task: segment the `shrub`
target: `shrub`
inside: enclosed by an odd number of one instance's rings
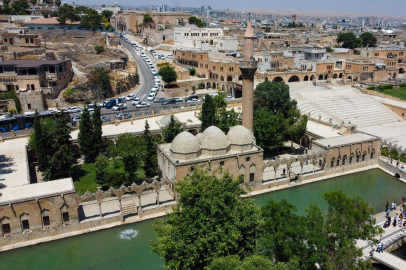
[[[104,46],[102,45],[97,45],[99,46],[94,46],[94,48],[97,54],[101,54],[100,53],[104,52]]]
[[[13,115],[14,114],[16,114],[16,109],[9,109],[8,112]]]
[[[406,88],[406,83],[401,83],[399,86],[402,88]]]
[[[394,89],[393,88],[393,84],[384,84],[386,85],[381,85],[377,88],[380,90]]]
[[[160,67],[167,66],[170,64],[167,62],[161,62],[163,63],[158,63],[157,66]]]
[[[374,86],[371,86],[367,87],[367,90],[374,90],[377,88]]]
[[[195,68],[191,68],[190,70],[189,68],[189,72],[190,76],[195,76],[196,74],[196,69]]]

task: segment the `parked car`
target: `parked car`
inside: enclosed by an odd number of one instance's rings
[[[137,105],[141,103],[141,99],[139,98],[135,98],[132,103],[132,105]]]
[[[154,100],[155,96],[155,94],[154,93],[150,93],[147,98],[148,101],[150,101]]]
[[[183,102],[183,99],[179,97],[177,97],[173,98],[177,101],[175,102]]]
[[[199,102],[201,101],[198,99],[193,98],[195,99],[191,99],[186,102],[192,103]]]
[[[130,114],[126,113],[119,113],[115,115],[115,119],[121,120],[124,116],[124,119],[130,119],[132,116]]]
[[[101,116],[101,120],[104,122],[111,122],[111,119],[110,118],[105,116]]]
[[[72,122],[76,123],[74,122],[80,122],[81,118],[80,116],[77,116],[72,118]]]
[[[120,103],[118,104],[113,107],[113,111],[123,110],[127,108],[126,104],[122,103]]]
[[[135,106],[138,108],[150,107],[151,105],[149,103],[143,102]]]
[[[136,95],[134,94],[129,94],[126,96],[126,100],[129,101],[134,100],[135,97],[136,99]]]
[[[198,99],[198,96],[196,95],[192,95],[188,97],[187,96],[186,101],[188,101],[194,99]]]
[[[79,113],[82,111],[78,108],[80,107],[72,107],[68,108],[67,112],[70,113]]]
[[[166,101],[168,99],[161,97],[156,98],[154,99],[154,103],[162,103]]]
[[[162,103],[162,105],[175,104],[176,104],[176,100],[173,98],[171,99],[169,99]]]

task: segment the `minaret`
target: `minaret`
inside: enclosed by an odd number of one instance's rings
[[[253,59],[254,51],[254,41],[256,38],[254,35],[252,27],[250,22],[248,22],[246,31],[244,37],[244,45],[243,52],[244,56],[243,61],[240,61],[239,65],[242,75],[243,79],[242,88],[242,125],[248,129],[253,133],[253,102],[254,80],[254,75],[257,69],[258,63]]]

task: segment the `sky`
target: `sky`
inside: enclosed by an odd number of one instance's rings
[[[342,13],[378,14],[393,16],[406,16],[406,0],[388,0],[384,1],[380,0],[301,0],[216,0],[152,0],[148,1],[142,0],[115,0],[111,1],[101,0],[77,0],[77,4],[104,4],[108,5],[116,1],[121,5],[132,5],[155,4],[159,5],[164,4],[172,6],[176,5],[180,6],[199,7],[203,5],[209,5],[216,10],[226,9],[243,11],[253,9],[285,10],[300,11],[328,11]]]

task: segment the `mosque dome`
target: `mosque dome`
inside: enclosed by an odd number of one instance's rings
[[[228,141],[233,145],[245,145],[252,144],[253,142],[253,136],[251,132],[248,129],[241,125],[237,125],[237,126],[232,127],[229,131],[227,135]]]
[[[170,148],[172,155],[176,158],[182,159],[195,158],[199,155],[200,147],[199,141],[198,140],[195,136],[188,132],[184,131],[182,132],[176,136],[172,143]]]
[[[228,148],[230,144],[227,138],[227,137],[218,127],[214,126],[209,126],[203,133],[202,139],[201,142],[202,149],[216,151],[216,150],[220,150],[227,149]]]

